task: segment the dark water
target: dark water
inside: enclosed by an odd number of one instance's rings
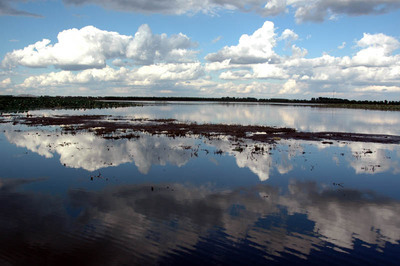
[[[207,264],[240,265],[262,264],[373,265],[397,265],[400,258],[400,145],[356,142],[338,142],[326,143],[296,140],[280,140],[272,144],[243,140],[239,142],[224,136],[210,139],[194,136],[170,138],[166,136],[141,133],[138,139],[106,139],[89,132],[64,132],[60,126],[32,127],[16,124],[0,123],[0,265],[70,265],[75,263],[81,265]],[[371,112],[371,120],[352,117],[343,120],[359,125],[355,130],[391,134],[396,134],[400,124],[393,113]],[[352,110],[340,110],[335,113],[300,107],[269,106],[262,112],[262,107],[243,105],[242,110],[257,117],[255,110],[264,117],[273,116],[289,108],[295,117],[296,112],[303,112],[305,117],[320,117],[320,121],[352,115]],[[121,116],[154,117],[185,115],[180,111],[191,106],[164,105],[139,108],[137,112],[132,108],[87,111]],[[229,106],[195,105],[199,117],[213,108],[229,110]],[[296,126],[318,131],[312,127],[316,122],[304,120]],[[345,127],[336,121],[317,126],[326,128]],[[52,115],[56,112],[70,113],[70,111],[36,111],[42,115]],[[185,120],[204,122],[210,120],[203,115],[203,120],[193,118]],[[235,117],[239,105],[234,105],[230,117]],[[260,119],[253,124],[269,124],[273,122]],[[164,113],[156,108],[164,108]]]

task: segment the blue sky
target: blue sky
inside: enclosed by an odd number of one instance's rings
[[[400,92],[400,0],[344,0],[340,1],[328,0],[243,0],[239,1],[209,0],[196,3],[182,0],[163,1],[113,0],[0,0],[0,94],[69,95],[127,95],[220,97],[225,96],[267,98],[273,97],[306,99],[323,96],[375,100],[399,100]]]

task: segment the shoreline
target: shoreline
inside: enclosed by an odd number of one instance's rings
[[[23,116],[11,115],[0,117],[0,123],[11,123],[14,125],[19,124],[32,127],[45,126],[58,126],[64,131],[72,133],[87,132],[92,132],[98,136],[105,138],[119,139],[128,138],[139,138],[138,133],[148,133],[154,135],[165,135],[171,137],[184,137],[194,135],[210,138],[221,136],[226,136],[236,139],[248,139],[261,142],[272,143],[276,142],[282,139],[288,139],[312,141],[322,141],[323,144],[332,144],[332,141],[344,141],[395,144],[400,144],[400,136],[395,135],[373,134],[354,133],[346,132],[304,132],[298,131],[293,128],[249,125],[215,124],[199,124],[195,123],[181,122],[175,119],[147,119],[143,118],[131,119],[102,115],[90,115],[56,116],[46,117],[29,115]],[[3,118],[12,117],[11,121]]]
[[[334,108],[357,109],[371,110],[392,111],[400,111],[400,102],[392,101],[361,101],[333,98],[326,98],[320,97],[309,100],[295,99],[279,99],[275,98],[267,99],[245,98],[225,97],[218,98],[174,97],[114,97],[110,96],[98,97],[72,96],[48,96],[30,97],[8,96],[0,95],[0,112],[25,112],[33,110],[50,109],[90,109],[103,108],[136,107],[148,102],[159,103],[184,102],[199,103],[204,102],[208,103],[245,104],[251,103],[258,104],[277,104],[292,105],[319,108]]]

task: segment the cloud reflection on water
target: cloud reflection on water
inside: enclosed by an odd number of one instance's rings
[[[20,147],[24,147],[31,151],[50,159],[55,154],[60,154],[60,163],[68,167],[84,169],[88,171],[94,171],[108,167],[114,167],[126,163],[133,162],[142,174],[147,174],[153,165],[169,165],[181,167],[198,157],[207,156],[212,158],[215,151],[222,151],[225,155],[234,157],[238,167],[250,169],[262,181],[268,180],[274,168],[280,174],[287,174],[297,167],[308,167],[312,169],[319,163],[318,158],[309,153],[311,147],[316,148],[318,153],[326,149],[339,149],[328,152],[334,162],[348,165],[354,169],[356,174],[364,173],[373,174],[388,172],[395,174],[400,172],[399,162],[390,156],[399,156],[398,145],[354,142],[335,142],[329,145],[318,142],[311,142],[296,140],[282,140],[275,144],[259,143],[250,140],[234,141],[224,136],[211,139],[200,139],[196,136],[172,138],[160,135],[154,136],[147,134],[140,134],[140,138],[111,140],[96,136],[92,133],[67,134],[56,131],[38,130],[16,131],[11,127],[4,132],[8,141]],[[345,161],[338,158],[345,157]],[[303,159],[303,163],[298,162]]]
[[[144,174],[148,173],[152,165],[162,165],[171,164],[179,167],[187,163],[191,157],[191,151],[181,147],[194,146],[194,140],[189,138],[176,139],[147,135],[142,135],[139,139],[131,141],[126,139],[116,140],[111,140],[98,137],[91,133],[83,133],[74,135],[57,132],[49,132],[37,130],[17,132],[6,131],[5,135],[10,142],[15,144],[19,147],[24,147],[31,151],[47,158],[51,158],[56,154],[60,154],[60,163],[73,168],[80,168],[90,171],[95,171],[107,167],[120,165],[129,162],[134,162],[140,172]]]
[[[24,184],[24,180],[1,179],[0,195],[4,203],[0,209],[1,258],[17,262],[25,262],[40,259],[38,255],[32,257],[31,251],[48,256],[51,263],[69,256],[69,261],[86,259],[89,263],[100,262],[108,264],[156,262],[175,255],[183,257],[200,252],[205,256],[199,259],[205,261],[212,258],[217,261],[225,257],[213,256],[222,249],[231,249],[233,257],[240,258],[240,247],[262,252],[258,259],[272,258],[279,262],[280,258],[290,254],[302,259],[316,258],[319,252],[349,252],[360,247],[354,243],[361,240],[368,249],[364,256],[369,259],[376,259],[376,252],[384,252],[388,243],[398,245],[400,238],[400,202],[368,192],[348,189],[337,190],[330,188],[321,189],[315,182],[290,181],[288,192],[281,194],[278,187],[263,185],[241,189],[218,191],[206,186],[193,187],[180,184],[156,185],[152,191],[149,185],[110,186],[100,191],[70,190],[66,199],[18,189]],[[2,248],[11,246],[15,253],[7,254],[11,250]]]
[[[107,114],[129,118],[147,118],[151,119],[164,118],[172,118],[182,121],[189,121],[199,123],[216,123],[250,125],[262,125],[294,128],[300,131],[308,131],[312,132],[323,131],[353,132],[360,133],[400,135],[400,128],[395,125],[400,125],[400,118],[397,112],[352,109],[305,107],[292,105],[276,105],[257,103],[222,103],[164,102],[157,102],[153,103],[145,102],[144,107],[119,108],[107,110]],[[48,116],[68,114],[82,115],[82,110],[40,110],[36,111],[30,111],[31,114],[41,116]],[[85,114],[104,114],[104,110],[86,110]]]

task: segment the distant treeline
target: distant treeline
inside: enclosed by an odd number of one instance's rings
[[[6,95],[0,97],[0,111],[16,111],[18,112],[39,109],[82,109],[105,108],[109,108],[129,106],[137,106],[133,101],[167,101],[216,102],[244,102],[277,103],[284,103],[319,104],[319,106],[328,107],[359,108],[387,110],[400,110],[400,101],[359,101],[336,98],[320,97],[309,100],[301,99],[287,99],[281,98],[259,99],[251,97],[244,97],[246,98],[236,97],[206,98],[196,97],[118,97],[114,96],[96,97],[70,96],[42,96],[38,97],[30,96],[14,96]]]
[[[229,97],[213,98],[191,97],[125,97],[107,96],[105,97],[99,97],[99,99],[115,101],[179,101],[194,101],[217,102],[261,102],[284,103],[308,103],[331,104],[370,104],[374,105],[379,104],[383,104],[400,105],[400,101],[366,101],[368,100],[360,101],[352,100],[336,98],[320,97],[309,100],[305,99],[291,99],[279,98],[259,99],[251,97]]]
[[[386,101],[388,100],[380,101],[370,101],[366,100],[360,101],[344,99],[336,98],[318,97],[320,98],[313,98],[309,101],[312,103],[316,103],[339,104],[373,104],[371,105],[381,104],[400,105],[400,101]]]
[[[130,103],[118,102],[109,102],[99,101],[100,98],[96,97],[85,97],[73,96],[75,97],[50,96],[30,97],[0,96],[0,111],[15,112],[22,112],[31,110],[46,109],[83,109],[104,108],[108,108],[128,106],[134,105]]]

